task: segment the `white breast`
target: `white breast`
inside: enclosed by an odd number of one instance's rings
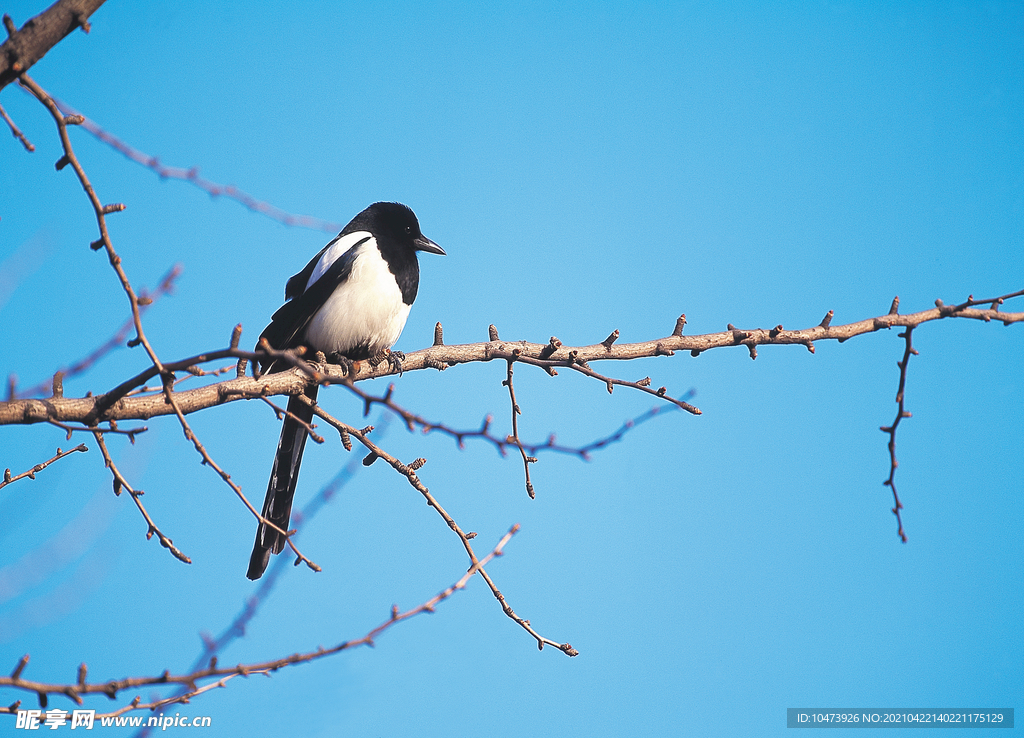
[[[306,338],[311,346],[326,353],[337,352],[343,354],[354,348],[366,347],[370,356],[394,345],[404,328],[411,306],[404,303],[394,276],[381,256],[375,240],[371,239],[355,247],[353,266],[348,279],[337,288],[313,317],[306,331]],[[333,245],[326,251],[311,276],[308,284],[315,282],[340,255],[352,248],[354,243],[370,234],[363,232],[350,234]]]

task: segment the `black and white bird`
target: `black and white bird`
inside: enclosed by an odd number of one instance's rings
[[[331,360],[387,359],[393,363],[401,358],[390,350],[401,334],[418,291],[419,271],[416,251],[444,255],[446,251],[421,233],[417,218],[411,209],[399,203],[376,202],[361,212],[299,272],[286,282],[285,304],[277,310],[259,338],[278,351],[305,345],[308,357],[320,350]],[[313,416],[312,407],[297,396],[290,398],[263,508],[262,516],[287,532],[303,450]],[[287,538],[263,523],[259,524],[247,574],[251,581],[262,577],[271,555],[282,552]],[[286,361],[271,361],[263,364],[263,374],[290,368]],[[307,387],[304,394],[311,402],[316,400],[318,385]]]

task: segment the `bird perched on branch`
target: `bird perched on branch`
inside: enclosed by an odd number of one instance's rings
[[[261,333],[258,351],[264,338],[276,351],[306,346],[308,355],[321,350],[330,360],[345,363],[366,359],[387,361],[400,369],[402,354],[390,350],[401,334],[418,291],[419,271],[416,251],[444,255],[446,251],[421,233],[417,218],[411,209],[399,203],[377,202],[362,211],[298,273],[288,280],[285,291],[286,303],[273,314],[271,323]],[[303,391],[308,403],[298,396],[290,397],[261,515],[282,530],[287,531],[303,450],[314,414],[310,402],[315,402],[318,385],[312,384]],[[247,574],[252,581],[261,577],[267,567],[271,553],[280,553],[286,544],[285,535],[261,522],[258,528]],[[291,365],[279,358],[262,361],[262,373],[287,370]]]

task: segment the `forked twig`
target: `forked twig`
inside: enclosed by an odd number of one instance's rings
[[[518,433],[518,416],[522,412],[516,400],[513,382],[513,367],[514,359],[507,359],[507,378],[501,383],[508,388],[511,405],[511,415],[512,437],[523,459],[526,489],[530,498],[535,498],[535,492],[530,475],[530,464],[537,461],[536,457],[527,455]]]
[[[448,526],[459,538],[472,565],[478,565],[480,575],[486,582],[507,616],[515,621],[535,638],[539,648],[550,645],[573,657],[579,653],[568,643],[560,643],[544,637],[531,627],[530,622],[516,615],[490,577],[480,564],[480,560],[475,553],[471,541],[475,534],[465,532],[454,519],[440,504],[416,473],[427,461],[422,458],[417,459],[409,464],[405,464],[369,439],[369,435],[373,430],[372,426],[362,429],[358,429],[333,417],[317,404],[301,393],[298,397],[312,408],[313,412],[338,430],[344,444],[347,438],[354,437],[370,452],[362,462],[367,466],[379,459],[383,460],[399,473],[406,477],[410,485],[422,495],[429,506],[439,514]]]

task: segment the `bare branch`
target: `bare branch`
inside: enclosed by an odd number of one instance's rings
[[[61,40],[79,27],[88,32],[89,25],[87,20],[106,0],[59,0],[45,11],[26,22],[20,30],[15,31],[13,21],[5,14],[4,22],[10,36],[0,47],[0,89],[2,89],[28,70]]]
[[[528,456],[519,437],[518,428],[518,416],[522,412],[516,400],[513,383],[513,364],[516,358],[508,358],[507,363],[507,378],[501,383],[508,388],[511,405],[511,417],[512,433],[511,437],[520,452],[524,463],[525,483],[528,494],[531,499],[535,499],[535,490],[530,477],[530,464],[537,461],[536,457]],[[514,349],[513,356],[518,352]],[[552,338],[552,345],[553,343],[556,339]]]
[[[708,350],[740,345],[801,345],[813,347],[813,341],[824,340],[846,341],[856,336],[896,327],[915,327],[930,321],[956,318],[1000,322],[1006,325],[1024,322],[1024,312],[1006,313],[993,309],[944,307],[906,315],[888,314],[840,326],[822,325],[795,331],[771,329],[736,330],[693,336],[671,336],[647,342],[613,345],[609,350],[602,344],[577,347],[562,346],[546,363],[538,357],[548,345],[525,342],[489,342],[473,344],[433,346],[407,354],[401,366],[405,372],[445,365],[508,359],[513,349],[519,351],[516,361],[535,364],[551,371],[558,366],[581,371],[587,362],[605,360],[627,360],[664,355],[666,351],[688,351],[694,356]],[[161,394],[126,398],[122,395],[160,373],[156,368],[151,368],[106,395],[81,398],[26,399],[0,402],[0,425],[29,424],[54,420],[65,422],[84,422],[88,419],[146,419],[175,412]],[[309,381],[340,383],[394,375],[398,372],[385,361],[375,366],[367,362],[354,362],[355,370],[350,378],[341,366],[331,365],[279,372],[256,379],[245,377],[225,381],[174,394],[181,412],[187,414],[258,394],[268,395],[299,395]],[[268,353],[221,349],[167,364],[166,369],[175,370],[229,357],[266,360]],[[268,354],[274,358],[292,352],[274,352]],[[120,398],[111,403],[111,395]]]
[[[55,104],[66,115],[75,115],[81,118],[80,126],[99,140],[115,149],[130,160],[155,172],[160,178],[182,180],[203,190],[213,197],[225,197],[238,202],[251,211],[264,215],[287,226],[307,228],[332,233],[338,233],[345,225],[308,216],[289,213],[269,203],[261,201],[232,185],[218,184],[200,177],[198,167],[183,168],[169,167],[161,164],[158,158],[141,152],[105,130],[64,102],[54,99]]]
[[[147,339],[141,323],[141,307],[152,303],[148,297],[140,298],[133,289],[121,265],[121,258],[115,251],[106,226],[106,215],[125,209],[123,204],[102,205],[72,148],[67,129],[68,124],[82,124],[82,116],[62,114],[50,96],[26,74],[21,74],[18,81],[38,99],[51,114],[57,126],[64,154],[56,165],[58,170],[70,164],[75,172],[94,209],[101,237],[91,245],[94,250],[105,249],[108,259],[129,299],[136,337],[129,342],[129,346],[142,344],[152,363],[152,368],[108,394],[104,401],[109,403],[118,401],[130,390],[141,384],[140,377],[160,376],[163,383],[163,397],[168,407],[178,418],[186,438],[192,442],[204,463],[214,469],[231,488],[256,518],[287,536],[287,532],[263,518],[246,498],[239,487],[231,481],[230,476],[213,461],[188,424],[173,391],[174,378],[173,371],[164,366]],[[139,499],[141,492],[135,493],[117,469],[105,447],[102,432],[96,428],[94,433],[108,467],[114,476],[114,489],[117,494],[121,487],[128,489],[147,522],[149,529],[147,536],[157,534],[162,544],[180,560],[191,563],[154,524]],[[97,413],[80,421],[93,429],[99,420],[110,421],[115,418],[95,416],[105,411],[105,405],[99,403],[93,408]],[[289,541],[290,546],[300,560],[316,571],[321,569],[306,557]],[[47,409],[45,421],[56,425],[65,419],[53,416]],[[189,362],[181,368],[194,373],[194,362]],[[43,401],[45,406],[64,400],[55,396],[49,402]],[[13,386],[10,393],[13,400]]]
[[[451,530],[456,533],[463,545],[472,565],[476,567],[507,616],[516,622],[534,637],[541,649],[546,645],[551,645],[570,656],[579,655],[568,643],[561,644],[542,636],[532,628],[530,622],[516,615],[482,565],[475,553],[471,543],[474,533],[467,534],[441,505],[419,478],[415,472],[425,464],[425,459],[418,459],[406,465],[370,440],[367,436],[374,428],[357,429],[335,418],[303,395],[297,396],[311,406],[315,414],[322,418],[344,435],[353,436],[371,452],[362,462],[366,465],[374,463],[378,458],[382,459],[400,474],[406,477],[409,482],[424,498],[429,506],[439,514]]]
[[[34,152],[35,147],[25,136],[9,116],[3,106],[0,106],[0,115],[10,128],[13,136],[20,142],[27,151]]]
[[[297,557],[297,562],[305,563],[313,571],[321,572],[321,567],[303,554],[290,538],[287,531],[283,530],[263,516],[248,500],[238,485],[232,480],[230,475],[219,466],[208,453],[191,428],[176,400],[176,395],[167,382],[164,391],[164,396],[167,402],[173,409],[182,427],[186,439],[190,441],[203,460],[203,464],[214,470],[259,521],[266,524],[286,537],[288,545]]]
[[[192,563],[190,558],[173,545],[173,541],[158,528],[150,516],[142,503],[141,498],[144,492],[133,488],[117,467],[107,449],[102,432],[95,430],[94,436],[100,449],[106,467],[110,470],[113,477],[113,490],[115,495],[120,495],[122,488],[128,491],[147,524],[148,528],[146,536],[148,540],[155,534],[163,547],[167,548],[174,557],[186,564]]]
[[[64,695],[78,705],[84,704],[83,696],[101,693],[114,700],[120,692],[140,687],[179,684],[189,688],[186,693],[144,704],[139,697],[114,712],[95,716],[99,718],[117,716],[133,710],[158,708],[169,704],[186,703],[193,697],[212,688],[222,686],[230,678],[255,674],[269,675],[281,668],[310,662],[361,646],[373,646],[376,638],[395,625],[423,613],[432,613],[440,603],[466,587],[471,578],[493,559],[503,554],[504,548],[519,529],[515,524],[499,541],[492,551],[472,565],[460,579],[420,605],[404,612],[393,606],[388,619],[361,637],[343,642],[329,649],[322,648],[260,663],[242,664],[227,668],[218,668],[216,658],[211,659],[208,667],[185,674],[175,675],[166,671],[156,676],[131,677],[103,682],[88,683],[85,678],[86,671],[84,665],[79,669],[79,677],[74,683],[60,684],[40,682],[23,679],[22,674],[29,660],[27,655],[21,658],[10,677],[0,676],[0,686],[37,694],[42,707],[46,707],[49,695]],[[21,705],[19,701],[10,706],[0,708],[0,714],[16,714]],[[202,681],[218,679],[216,683],[199,686]],[[573,649],[566,644],[558,647],[567,653]]]
[[[661,405],[653,407],[646,412],[634,418],[628,420],[617,430],[608,436],[596,440],[577,449],[566,449],[562,447],[557,447],[554,443],[554,435],[550,436],[546,444],[533,446],[525,445],[532,453],[548,449],[565,453],[573,453],[585,460],[590,460],[590,452],[601,449],[620,440],[630,430],[665,411],[671,411],[676,410],[678,406],[670,405]],[[683,400],[690,399],[696,392],[692,389],[683,395]]]
[[[94,250],[105,248],[110,263],[116,274],[122,287],[129,299],[136,337],[130,345],[142,344],[158,372],[163,373],[163,368],[155,352],[149,343],[142,327],[139,300],[121,265],[121,258],[116,252],[110,239],[106,224],[106,215],[124,209],[122,204],[102,205],[74,152],[67,131],[68,124],[82,122],[64,116],[48,94],[24,72],[19,78],[20,84],[31,92],[48,110],[56,123],[64,154],[57,164],[58,170],[70,164],[75,172],[95,212],[101,238],[92,244]]]
[[[682,400],[668,396],[666,387],[661,387],[656,390],[650,389],[650,377],[636,382],[607,377],[590,369],[587,363],[570,352],[570,358],[572,362],[569,366],[573,370],[605,383],[610,395],[615,385],[629,387],[653,395],[670,402],[682,409],[694,415],[700,415],[701,411],[697,408]],[[656,345],[657,355],[672,355],[675,353],[660,347],[661,343]],[[533,363],[530,359],[527,363]]]
[[[439,432],[449,436],[455,441],[460,449],[465,449],[465,440],[476,438],[491,444],[502,456],[506,456],[506,449],[515,444],[511,436],[498,436],[491,432],[492,415],[487,415],[479,428],[473,430],[455,429],[442,422],[430,421],[397,404],[393,399],[396,388],[394,383],[389,384],[384,395],[380,397],[369,394],[353,383],[343,383],[345,387],[362,399],[364,403],[364,416],[368,415],[371,407],[376,404],[382,405],[400,417],[410,432],[419,427],[423,433]],[[660,408],[654,408],[639,416],[629,420],[614,433],[581,446],[569,446],[558,444],[553,433],[543,442],[522,442],[522,446],[533,456],[544,450],[576,456],[589,461],[590,452],[604,447],[622,438],[629,430],[658,414]],[[682,398],[687,401],[696,393],[691,389]]]
[[[134,325],[134,320],[130,317],[112,337],[87,355],[70,366],[59,370],[63,378],[67,379],[84,373],[105,356],[117,348],[123,345]],[[151,294],[144,289],[139,294],[139,311],[142,315],[149,307],[163,296],[170,293],[173,289],[174,283],[180,275],[182,270],[181,265],[174,265],[161,280],[157,288]],[[48,380],[23,390],[19,388],[15,391],[19,397],[43,395],[51,385]]]
[[[316,433],[313,426],[286,409],[277,405],[264,396],[260,395],[254,398],[261,400],[271,407],[274,411],[278,420],[282,420],[286,417],[290,417],[291,419],[305,428],[307,433],[312,440],[318,444],[323,444],[325,439]]]
[[[906,543],[908,539],[904,530],[900,512],[903,508],[895,484],[895,476],[898,465],[895,452],[896,442],[896,431],[902,419],[911,417],[910,413],[905,410],[904,400],[905,396],[905,387],[910,356],[919,353],[912,347],[912,334],[913,328],[909,328],[903,333],[899,334],[905,341],[905,351],[902,359],[898,364],[900,371],[900,375],[896,399],[898,406],[896,418],[891,426],[884,426],[879,429],[889,435],[888,449],[890,457],[890,470],[889,477],[882,483],[893,491],[894,502],[893,513],[896,517],[898,524],[898,534],[902,542]],[[895,307],[899,302],[894,302]]]
[[[10,468],[4,470],[3,478],[0,482],[0,489],[10,484],[23,478],[35,479],[35,474],[56,461],[75,452],[84,452],[88,451],[88,447],[83,444],[79,445],[66,451],[62,451],[58,446],[55,456],[46,461],[36,465],[30,470],[12,477]]]
[[[83,432],[92,433],[99,431],[105,434],[109,433],[127,436],[130,442],[134,444],[136,436],[149,431],[147,426],[127,428],[119,428],[115,419],[108,420],[106,426],[95,425],[93,426],[81,426],[64,423],[51,419],[46,422],[65,431],[67,440],[71,439],[74,432]]]
[[[256,591],[245,599],[242,610],[228,626],[215,638],[202,632],[203,649],[191,667],[192,672],[202,668],[225,647],[238,638],[244,636],[247,625],[257,613],[262,602],[268,599],[282,574],[293,567],[279,556],[260,580]],[[293,518],[294,529],[293,536],[298,534],[337,493],[346,483],[352,479],[361,466],[359,459],[351,459]],[[378,435],[386,433],[390,420],[385,416],[380,419],[377,431]]]

